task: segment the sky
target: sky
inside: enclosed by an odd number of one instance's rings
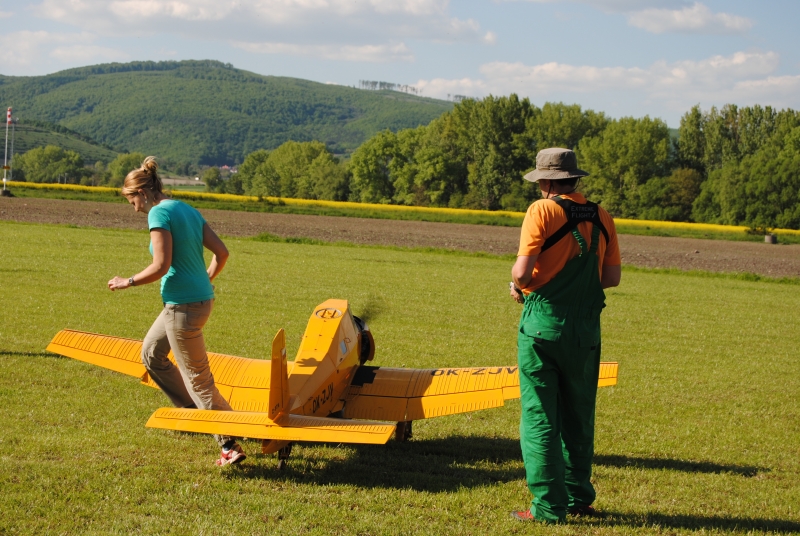
[[[258,74],[294,77],[356,87],[360,80],[377,80],[413,86],[424,96],[447,99],[457,94],[477,98],[515,93],[539,106],[548,101],[575,103],[613,116],[658,117],[677,128],[681,116],[696,103],[704,109],[729,104],[800,108],[800,44],[796,27],[800,20],[799,0],[405,0],[0,0],[0,74],[18,76],[47,74],[74,67],[101,63],[146,60],[215,59]]]

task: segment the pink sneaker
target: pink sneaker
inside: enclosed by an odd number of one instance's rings
[[[536,521],[536,519],[531,513],[529,509],[525,511],[511,511],[511,517],[518,520],[523,521]]]
[[[247,457],[238,443],[234,443],[234,445],[228,450],[223,449],[221,452],[220,458],[215,461],[216,465],[221,467],[226,465],[239,463]]]

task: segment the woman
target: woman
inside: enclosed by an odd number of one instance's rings
[[[216,388],[207,357],[202,330],[212,311],[214,294],[211,282],[223,269],[229,254],[224,244],[209,226],[197,210],[184,203],[166,197],[157,170],[158,166],[153,156],[145,158],[140,168],[131,171],[125,178],[122,193],[137,212],[147,213],[151,240],[150,246],[153,262],[145,269],[129,278],[115,277],[107,283],[111,291],[152,283],[161,279],[161,292],[164,308],[150,329],[142,344],[142,361],[150,376],[176,407],[232,411],[232,409]],[[214,435],[222,450],[216,464],[221,466],[242,462],[246,456],[233,437]],[[210,266],[206,269],[203,256],[204,246],[214,254]],[[178,368],[166,357],[171,348]]]

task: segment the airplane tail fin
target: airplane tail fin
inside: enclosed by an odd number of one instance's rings
[[[283,329],[280,329],[274,338],[272,343],[271,366],[271,371],[269,395],[269,402],[268,419],[275,420],[279,414],[288,412],[289,408],[289,395],[288,380],[287,361],[285,343],[285,333]]]

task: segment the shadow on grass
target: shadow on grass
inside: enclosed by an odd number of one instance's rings
[[[32,352],[16,351],[12,351],[0,350],[0,356],[13,356],[40,357],[48,357],[61,358],[64,357],[57,354],[47,352]]]
[[[605,511],[607,517],[598,524],[609,526],[623,526],[639,528],[651,528],[655,527],[671,529],[741,531],[754,531],[780,533],[800,533],[800,523],[791,520],[749,518],[738,516],[716,516],[684,515],[679,514],[671,515],[657,513],[635,514],[627,514]]]
[[[452,491],[462,488],[472,488],[525,479],[518,440],[505,438],[453,436],[441,439],[415,440],[405,443],[390,442],[384,446],[352,445],[345,447],[351,451],[343,456],[334,449],[321,456],[315,451],[320,445],[303,445],[296,447],[285,470],[278,472],[274,455],[256,457],[268,463],[246,464],[229,474],[229,478],[287,480],[300,483],[343,484],[369,488],[413,489],[417,491],[440,492]],[[639,467],[649,469],[665,469],[696,473],[731,473],[749,477],[770,470],[765,468],[667,459],[655,459],[610,455],[596,455],[595,465],[617,467]],[[678,516],[674,518],[690,524],[697,519],[687,516]],[[639,521],[643,523],[657,524],[662,521]],[[648,520],[657,519],[649,514]],[[673,518],[662,516],[665,520]]]
[[[656,458],[648,458],[619,455],[595,455],[594,460],[595,465],[611,467],[628,468],[663,469],[693,473],[711,473],[715,474],[726,473],[731,473],[747,477],[753,477],[760,473],[770,472],[768,468],[753,466],[746,466],[730,464],[722,464],[704,461],[696,461]]]
[[[343,457],[319,459],[305,454],[305,448],[295,449],[285,470],[279,472],[274,463],[242,466],[230,474],[230,478],[285,480],[301,483],[342,484],[368,488],[412,489],[417,491],[440,492],[492,485],[496,483],[524,479],[525,474],[521,464],[519,441],[503,438],[453,436],[444,439],[414,440],[404,443],[391,442],[384,446],[361,445],[348,446],[352,453]]]

